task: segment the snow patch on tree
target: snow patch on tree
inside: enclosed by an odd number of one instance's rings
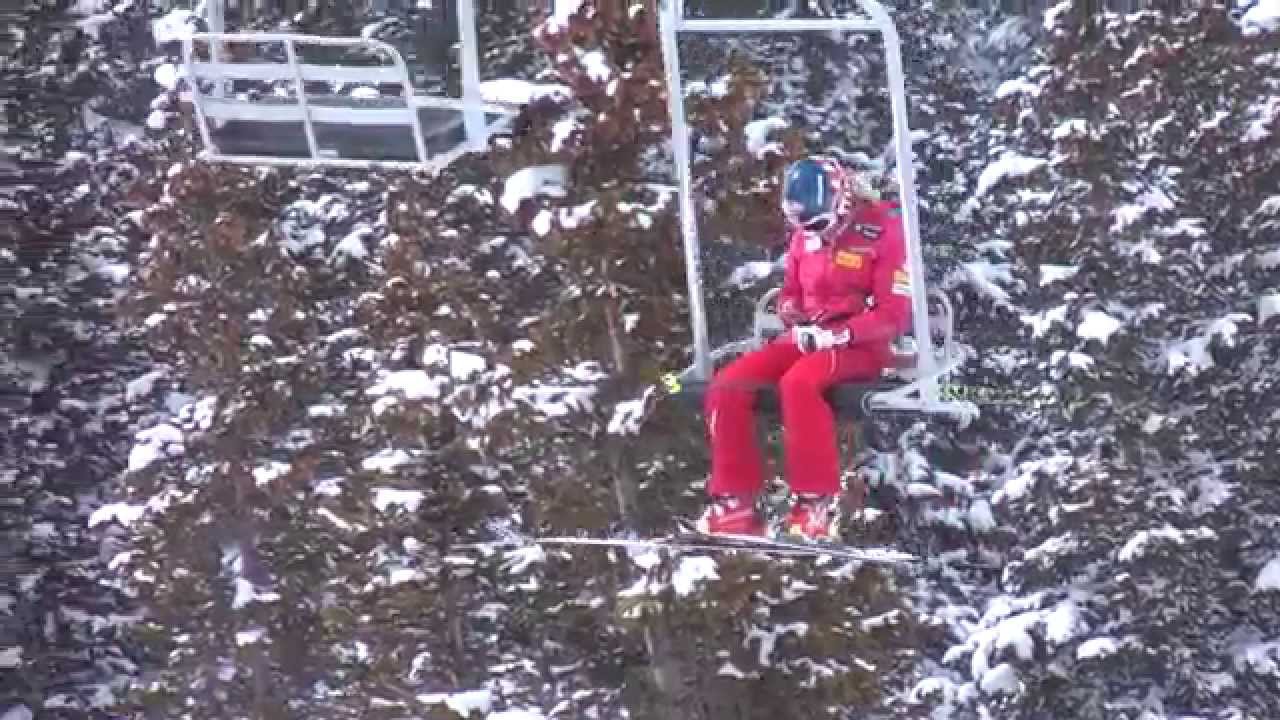
[[[974,191],[975,200],[986,195],[1002,182],[1008,179],[1025,177],[1046,166],[1048,161],[1042,158],[1026,156],[1012,151],[1006,151],[1000,158],[987,166],[979,176]]]
[[[1103,659],[1120,651],[1122,644],[1113,637],[1100,637],[1090,638],[1079,645],[1076,650],[1076,659],[1083,661]]]
[[[1131,536],[1129,540],[1120,548],[1117,557],[1121,562],[1133,562],[1158,547],[1171,545],[1180,546],[1194,540],[1208,540],[1216,538],[1217,534],[1209,527],[1182,529],[1169,525],[1158,528],[1140,530]]]
[[[769,138],[773,133],[782,131],[790,127],[790,123],[783,117],[769,117],[752,121],[746,124],[744,131],[746,139],[746,149],[753,157],[760,158],[766,153],[771,152],[781,153],[785,150],[781,144]]]
[[[128,472],[140,472],[158,461],[173,457],[181,456],[185,450],[185,438],[183,432],[172,424],[164,423],[137,433],[137,442],[130,451],[127,467]]]
[[[1124,323],[1105,312],[1098,310],[1090,310],[1085,313],[1076,329],[1076,334],[1083,339],[1097,340],[1105,344],[1111,336],[1121,329]]]
[[[1254,583],[1254,590],[1258,592],[1263,592],[1280,590],[1280,557],[1275,557],[1268,561],[1259,572]]]
[[[151,28],[152,36],[158,45],[163,45],[173,42],[180,42],[189,37],[198,30],[201,19],[197,14],[189,10],[181,9],[175,9],[152,21]]]
[[[1003,663],[983,674],[979,685],[984,692],[990,695],[1005,694],[1014,696],[1021,688],[1016,669],[1010,664]]]
[[[719,579],[717,571],[717,564],[714,558],[703,556],[683,557],[672,577],[672,587],[679,595],[686,596],[694,592],[700,584],[707,581]]]
[[[557,103],[568,102],[572,97],[572,91],[568,86],[554,83],[539,83],[517,78],[499,78],[490,80],[485,80],[480,83],[480,93],[485,102],[514,105],[526,105],[545,100]]]
[[[1280,31],[1280,0],[1237,0],[1237,4],[1244,5],[1247,9],[1238,18],[1237,22],[1246,37],[1254,37],[1268,33]]]
[[[543,194],[558,197],[565,197],[566,168],[561,165],[538,165],[520,169],[508,177],[504,185],[501,201],[502,206],[509,212],[514,214],[519,211],[523,202]]]
[[[428,704],[443,704],[463,718],[468,718],[477,712],[490,718],[494,717],[489,712],[494,702],[493,692],[486,688],[475,690],[447,693],[430,693],[419,695],[417,699]]]

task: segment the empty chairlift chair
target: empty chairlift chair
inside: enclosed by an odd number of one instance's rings
[[[417,92],[401,53],[391,44],[369,38],[316,36],[286,33],[196,33],[183,40],[183,56],[205,160],[220,162],[289,165],[443,167],[466,152],[484,150],[491,134],[505,126],[518,108],[484,102],[480,90],[476,34],[471,0],[458,0],[462,97],[443,97]]]

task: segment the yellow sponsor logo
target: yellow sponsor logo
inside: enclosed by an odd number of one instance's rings
[[[863,265],[863,258],[860,253],[844,250],[836,252],[835,259],[835,263],[839,266],[856,270],[861,269]]]
[[[911,287],[909,275],[906,271],[901,269],[894,272],[893,279],[892,292],[896,294],[909,296],[911,293]]]

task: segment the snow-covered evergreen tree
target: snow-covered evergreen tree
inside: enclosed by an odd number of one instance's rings
[[[1274,638],[1278,630],[1268,564],[1277,553],[1271,533],[1277,497],[1259,478],[1275,473],[1266,420],[1274,415],[1274,338],[1266,329],[1274,272],[1264,225],[1276,172],[1274,82],[1255,70],[1274,61],[1275,39],[1242,40],[1221,8],[1210,4],[1179,14],[1082,15],[1062,4],[1044,20],[1053,40],[1037,66],[1000,88],[1002,129],[992,135],[994,161],[977,180],[971,211],[997,224],[1016,247],[1026,339],[1033,351],[1019,373],[1029,407],[1026,452],[997,483],[996,512],[1017,527],[1022,546],[1003,576],[1002,593],[970,619],[969,636],[943,659],[957,675],[930,681],[927,689],[962,716],[1079,717],[1267,716],[1275,713]]]
[[[128,410],[138,387],[133,382],[150,368],[146,351],[115,325],[134,247],[128,200],[136,180],[151,169],[145,159],[98,152],[73,154],[24,177],[40,182],[11,187],[0,196],[0,275],[5,281],[0,302],[0,437],[0,477],[6,545],[0,564],[0,712],[10,717],[104,713],[135,667],[122,633],[141,608],[106,575],[107,546],[85,528],[93,509],[127,453],[133,425]]]
[[[55,716],[100,717],[118,701],[137,666],[124,632],[142,608],[109,574],[114,541],[86,530],[90,515],[127,454],[134,426],[130,411],[151,367],[146,350],[115,325],[138,236],[133,218],[140,178],[156,171],[144,149],[119,132],[109,133],[95,119],[108,101],[128,105],[144,55],[127,46],[129,8],[76,26],[63,14],[68,3],[28,3],[22,25],[12,29],[18,45],[0,64],[13,153],[0,194],[0,381],[2,385],[0,475],[5,546],[0,561],[0,716],[11,718]]]
[[[149,668],[136,685],[137,712],[190,713],[191,718],[302,712],[329,717],[365,717],[380,712],[444,713],[493,706],[488,670],[510,646],[494,642],[495,561],[459,549],[491,515],[505,516],[508,472],[483,444],[489,385],[502,376],[480,356],[459,350],[459,339],[425,310],[439,310],[418,274],[427,268],[450,273],[450,250],[395,233],[396,228],[421,227],[423,207],[409,205],[382,179],[218,169],[180,163],[161,182],[157,201],[143,217],[151,242],[133,312],[185,399],[141,433],[130,455],[126,492],[94,518],[133,529],[132,548],[117,564],[151,612],[135,631],[149,650]]]
[[[55,160],[68,150],[82,149],[84,133],[95,133],[118,145],[145,133],[140,126],[156,88],[151,76],[153,46],[146,28],[146,4],[59,0],[55,2],[27,3],[21,42],[10,58],[0,58],[0,73],[5,83],[4,95],[13,101],[8,107],[11,130],[20,136],[27,160]]]

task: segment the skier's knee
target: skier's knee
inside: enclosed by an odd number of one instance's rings
[[[821,389],[821,382],[809,374],[793,370],[783,375],[779,383],[780,394],[784,397],[791,397],[801,395],[810,395],[819,394]]]

